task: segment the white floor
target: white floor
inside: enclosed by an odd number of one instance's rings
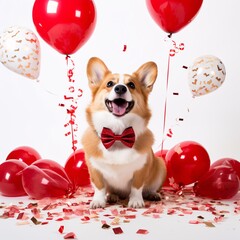
[[[200,240],[205,239],[218,240],[225,239],[239,239],[240,233],[240,194],[236,195],[233,199],[226,201],[213,201],[209,199],[201,199],[194,196],[187,190],[182,196],[165,189],[163,192],[163,200],[159,203],[152,203],[146,202],[146,208],[136,210],[127,208],[122,205],[114,205],[110,206],[105,209],[89,210],[88,206],[92,193],[92,189],[85,189],[80,190],[76,198],[70,199],[46,199],[39,201],[32,200],[25,197],[11,198],[0,196],[0,238],[11,240],[19,239],[24,240],[28,239],[39,240],[53,240],[64,239],[65,235],[71,232],[75,234],[75,239],[125,239],[149,239],[153,240],[168,239]],[[115,228],[119,228],[124,232],[121,234],[114,234]],[[101,228],[105,222],[109,228],[105,229]],[[145,230],[143,235],[136,232],[139,230]],[[64,228],[62,233],[58,230],[62,225]]]

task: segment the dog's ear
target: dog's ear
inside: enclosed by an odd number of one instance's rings
[[[100,59],[96,57],[92,57],[88,62],[87,67],[87,74],[89,82],[90,89],[91,88],[98,87],[100,84],[102,80],[107,73],[109,73],[109,71],[104,62]]]
[[[149,92],[151,92],[152,89],[157,77],[158,72],[157,65],[153,62],[148,62],[144,64],[134,73],[137,75],[138,79],[141,83],[146,89]]]

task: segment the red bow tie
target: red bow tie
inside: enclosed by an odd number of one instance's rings
[[[101,140],[103,144],[106,149],[110,148],[115,142],[116,141],[120,141],[126,146],[130,148],[134,145],[135,139],[135,135],[134,131],[132,127],[128,127],[123,131],[121,135],[115,135],[112,131],[111,129],[107,128],[103,128],[101,135]]]

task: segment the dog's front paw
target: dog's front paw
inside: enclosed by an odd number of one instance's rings
[[[130,198],[128,203],[128,207],[131,208],[141,208],[145,206],[144,201],[142,198]]]
[[[99,190],[99,189],[95,187],[95,192],[92,200],[90,204],[90,208],[94,209],[99,208],[104,208],[106,205],[106,201],[105,196],[106,190],[104,188]]]
[[[132,187],[131,190],[130,196],[128,204],[128,207],[133,208],[141,208],[145,206],[144,201],[142,195],[142,188],[138,188],[138,189],[134,187]]]
[[[106,206],[106,201],[104,200],[97,199],[93,199],[90,204],[90,208],[92,209],[103,208]]]

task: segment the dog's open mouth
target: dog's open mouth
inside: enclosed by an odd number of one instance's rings
[[[129,102],[124,99],[120,98],[118,98],[111,101],[107,99],[106,98],[105,103],[109,111],[110,112],[116,116],[122,116],[129,112],[133,108],[134,104],[134,101],[131,101]]]

